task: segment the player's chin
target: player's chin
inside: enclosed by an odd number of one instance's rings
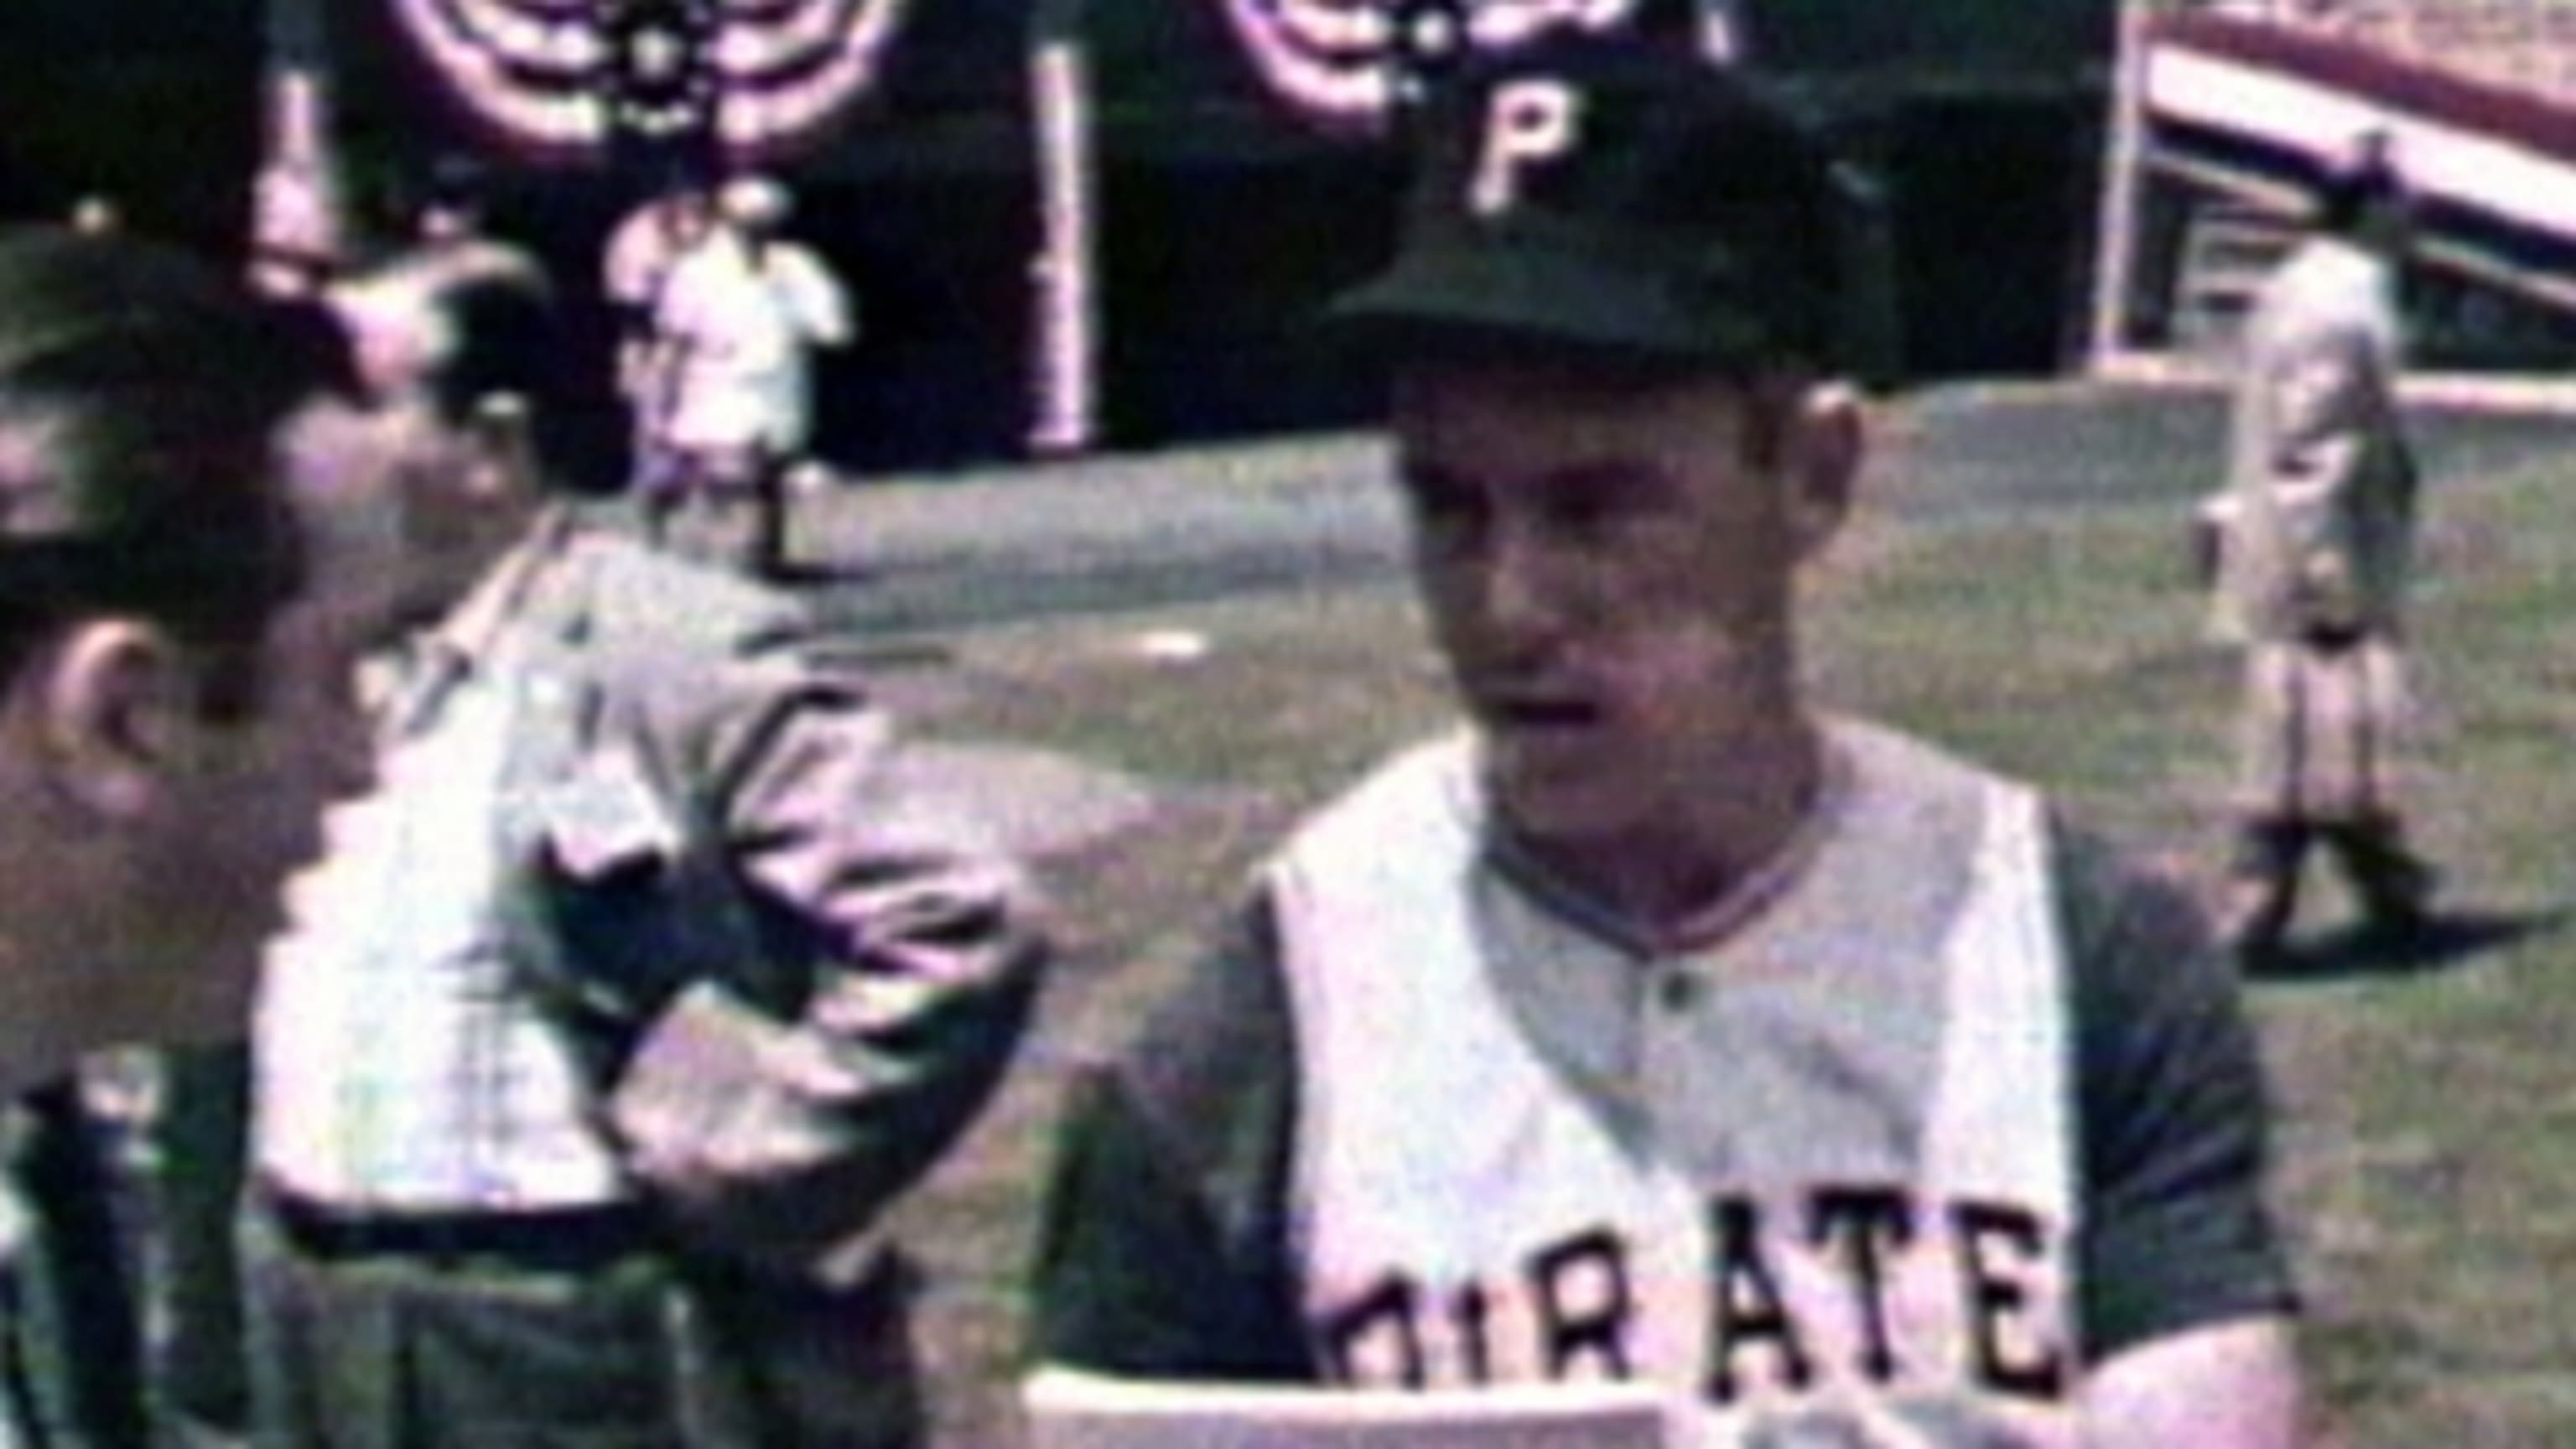
[[[1488,730],[1483,735],[1485,779],[1497,805],[1520,832],[1534,838],[1583,838],[1615,825],[1633,811],[1633,790],[1618,749],[1598,731]]]

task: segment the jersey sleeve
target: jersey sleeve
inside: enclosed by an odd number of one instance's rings
[[[1293,1033],[1269,910],[1257,902],[1240,912],[1191,976],[1116,1059],[1083,1068],[1072,1091],[1042,1216],[1035,1272],[1034,1349],[1040,1359],[1139,1377],[1298,1381],[1314,1377],[1296,1315],[1285,1203],[1295,1077]]]
[[[2256,1044],[2236,980],[2196,909],[2179,888],[2130,871],[2098,839],[2062,828],[2057,834],[2058,869],[2073,983],[2085,1219],[2079,1251],[2082,1330],[2087,1359],[2098,1363],[2151,1341],[2231,1320],[2293,1312],[2297,1307],[2282,1245],[2264,1199],[2269,1107]]]
[[[562,953],[587,984],[634,985],[638,1018],[602,1110],[632,1173],[674,1233],[743,1267],[843,1287],[874,1267],[885,1210],[926,1175],[988,1105],[1018,1052],[1048,958],[1044,908],[1024,869],[993,845],[971,802],[925,786],[902,768],[895,722],[863,681],[817,657],[817,638],[799,610],[692,581],[655,557],[622,545],[604,556],[593,616],[602,751],[629,750],[640,773],[673,781],[685,828],[661,873],[607,873],[584,883],[589,929]]]

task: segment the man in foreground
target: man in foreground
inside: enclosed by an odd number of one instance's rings
[[[2302,867],[2313,844],[2326,844],[2351,884],[2373,928],[2400,937],[2424,925],[2435,874],[2407,845],[2395,785],[2402,740],[2404,608],[2411,580],[2418,477],[2396,393],[2402,351],[2396,277],[2407,234],[2403,188],[2383,152],[2369,145],[2326,180],[2310,236],[2266,284],[2248,321],[2233,408],[2224,539],[2216,600],[2221,635],[2242,646],[2244,659],[2243,758],[2225,916],[2227,935],[2250,965],[2280,948],[2295,910]]]
[[[315,852],[322,802],[363,783],[368,755],[365,720],[349,688],[358,660],[392,633],[405,602],[404,521],[385,479],[351,467],[347,444],[369,426],[328,328],[259,302],[189,260],[140,242],[34,229],[0,234],[0,735],[0,1070],[13,1088],[44,1080],[95,1048],[116,1043],[220,1036],[239,1029],[260,941],[277,925],[277,882]]]
[[[1752,83],[1680,56],[1551,39],[1466,72],[1430,113],[1405,252],[1339,310],[1395,364],[1393,430],[1421,594],[1468,728],[1405,753],[1305,824],[1270,861],[1235,928],[1130,1052],[1081,1086],[1041,1239],[1039,1354],[1109,1374],[1423,1388],[1582,1378],[1645,1379],[1697,1404],[1711,1443],[2288,1445],[2297,1411],[2284,1266],[2259,1196],[2265,1118],[2254,1048],[2224,968],[2181,897],[2130,875],[2029,790],[1890,731],[1811,708],[1796,669],[1794,583],[1844,520],[1863,449],[1856,397],[1831,380],[1843,298],[1836,216],[1850,183]]]
[[[1040,956],[1023,882],[954,807],[899,786],[885,713],[814,658],[802,616],[772,594],[584,527],[545,499],[559,345],[547,282],[521,254],[486,243],[401,261],[341,292],[371,382],[410,426],[397,452],[414,488],[454,500],[443,558],[474,590],[390,679],[383,788],[334,817],[330,856],[292,891],[294,923],[267,963],[255,1032],[254,1171],[259,1198],[246,1241],[259,1443],[275,1445],[877,1446],[914,1443],[922,1427],[906,1332],[908,1276],[878,1217],[938,1159],[997,1085],[1027,1014]]]
[[[363,784],[372,750],[353,680],[429,595],[407,566],[411,515],[389,475],[366,465],[377,419],[361,404],[346,349],[320,316],[262,302],[191,259],[134,240],[27,229],[0,235],[0,854],[0,1078],[13,1094],[66,1077],[80,1057],[117,1044],[219,1041],[241,1033],[261,943],[277,928],[280,878],[316,852],[323,801]],[[55,1226],[72,1205],[42,1200],[0,1215],[0,1326],[14,1370],[0,1391],[0,1440],[44,1443],[31,1419],[52,1414],[139,1425],[141,1402],[35,1404],[52,1376],[92,1366],[50,1362],[18,1315],[35,1297],[18,1261],[31,1222]],[[94,1281],[54,1284],[56,1324],[89,1323]]]

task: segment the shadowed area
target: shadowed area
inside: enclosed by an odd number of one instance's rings
[[[2294,941],[2247,964],[2246,973],[2253,980],[2272,983],[2333,982],[2360,978],[2417,976],[2454,969],[2528,939],[2555,934],[2566,926],[2571,912],[2566,905],[2542,911],[2498,911],[2474,908],[2439,912],[2417,927],[2398,931],[2357,924],[2305,942]]]

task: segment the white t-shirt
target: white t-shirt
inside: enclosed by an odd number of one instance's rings
[[[611,233],[603,255],[602,282],[607,299],[623,307],[646,308],[653,306],[666,276],[686,250],[671,230],[666,202],[648,202],[623,218]]]
[[[738,238],[719,236],[680,259],[671,269],[656,312],[657,332],[678,351],[672,409],[665,440],[685,449],[723,450],[759,447],[779,455],[803,450],[811,432],[811,348],[846,344],[854,332],[845,293],[819,258],[803,247],[773,242],[759,260]]]

